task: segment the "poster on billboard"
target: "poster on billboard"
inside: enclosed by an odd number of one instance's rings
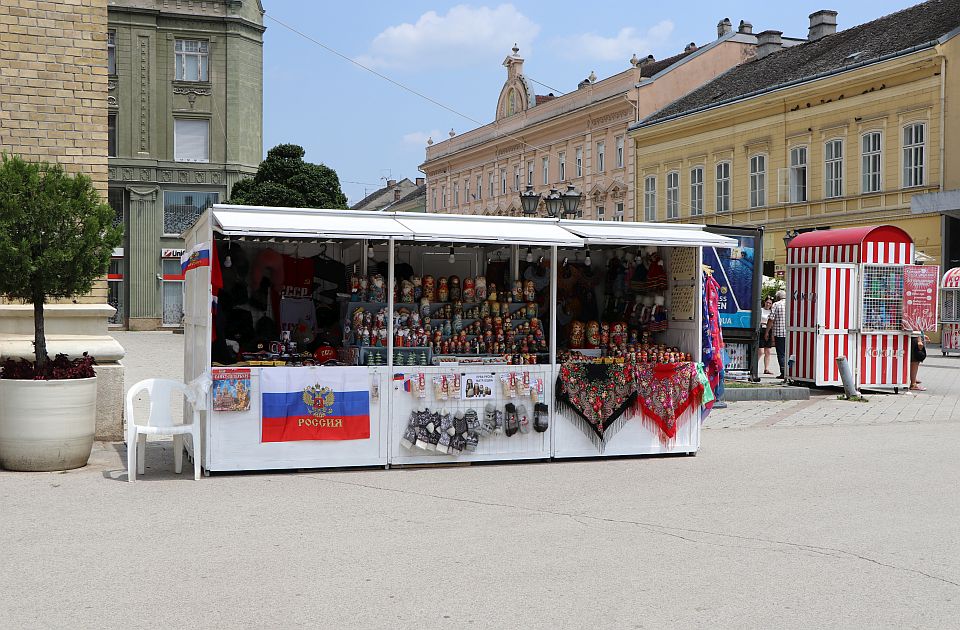
[[[929,332],[936,331],[937,327],[939,268],[934,266],[909,266],[904,267],[904,283],[902,324],[905,330]]]
[[[703,251],[703,263],[713,269],[713,276],[720,285],[720,311],[721,326],[725,328],[749,329],[753,327],[752,309],[754,301],[755,236],[737,236],[726,234],[725,236],[736,239],[738,243],[736,247],[730,249],[706,247]]]

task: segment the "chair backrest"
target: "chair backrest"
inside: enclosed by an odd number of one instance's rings
[[[127,422],[141,426],[164,427],[175,425],[171,413],[171,394],[175,391],[180,392],[186,400],[190,401],[192,397],[187,387],[183,383],[169,379],[145,379],[134,384],[127,393],[125,406]],[[146,422],[137,421],[134,416],[133,406],[135,397],[145,390],[149,396],[149,415]],[[188,419],[184,417],[184,423],[190,423]]]

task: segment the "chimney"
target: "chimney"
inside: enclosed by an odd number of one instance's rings
[[[741,20],[738,29],[739,33],[746,34],[753,34],[753,25],[747,21]]]
[[[718,38],[720,38],[727,34],[732,33],[732,24],[729,18],[725,18],[717,24],[717,28]]]
[[[775,52],[779,51],[782,47],[782,31],[770,30],[761,32],[757,37],[758,43],[756,54],[756,59],[761,59]]]
[[[393,179],[388,179],[387,182],[387,187],[390,188],[395,186],[397,182]]]
[[[398,187],[394,189],[394,201],[399,201],[401,197],[401,189]]]
[[[698,47],[697,46],[694,42],[691,42],[685,47],[684,52],[689,52],[696,51]]]
[[[809,15],[809,22],[808,41],[816,41],[828,36],[836,33],[837,26],[837,22],[836,18],[838,14],[836,11],[828,10],[821,10]]]
[[[417,177],[415,180],[416,186],[421,186],[425,185],[425,178],[421,177]]]

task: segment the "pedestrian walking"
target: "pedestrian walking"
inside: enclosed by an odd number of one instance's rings
[[[785,344],[786,340],[786,321],[785,304],[786,292],[782,290],[776,292],[776,301],[771,308],[769,317],[767,323],[767,327],[772,331],[780,372],[780,378],[786,379],[786,348]]]
[[[761,318],[759,334],[759,351],[763,366],[763,374],[771,376],[770,365],[771,358],[774,352],[774,341],[772,328],[768,324],[774,301],[772,296],[767,296],[764,301],[761,308]]]

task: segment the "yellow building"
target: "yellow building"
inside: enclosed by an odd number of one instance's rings
[[[884,223],[901,226],[914,238],[918,250],[939,261],[960,257],[960,248],[947,253],[943,236],[953,222],[940,196],[937,203],[910,203],[925,194],[960,188],[960,156],[960,144],[960,0],[934,0],[837,33],[835,11],[819,11],[811,15],[808,42],[784,48],[779,31],[760,32],[756,56],[629,128],[635,151],[636,219],[766,227],[764,259],[782,270],[785,263],[784,238],[788,232]]]

